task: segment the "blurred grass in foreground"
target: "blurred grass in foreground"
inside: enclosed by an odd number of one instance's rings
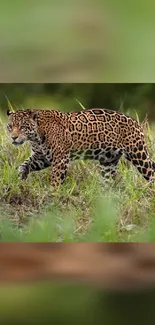
[[[155,311],[154,306],[155,291],[151,290],[145,290],[129,293],[117,293],[113,292],[109,293],[83,285],[63,283],[50,283],[19,285],[0,285],[0,322],[7,325],[12,324],[49,324],[53,323],[58,324],[85,324],[89,325],[94,324],[120,325],[141,324],[154,324]]]
[[[0,302],[0,320],[1,324],[25,324],[29,323],[45,324],[51,324],[51,322],[63,324],[67,321],[70,324],[75,324],[84,323],[93,324],[93,316],[94,304],[96,300],[96,294],[92,288],[74,284],[72,285],[66,284],[55,284],[50,282],[47,284],[40,284],[14,285],[10,286],[4,285],[0,285],[0,291],[1,295]]]

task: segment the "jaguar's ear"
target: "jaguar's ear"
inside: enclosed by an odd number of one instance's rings
[[[10,116],[12,113],[8,108],[7,112],[7,116]]]
[[[38,111],[31,111],[31,116],[34,121],[38,121],[37,120],[39,113]]]

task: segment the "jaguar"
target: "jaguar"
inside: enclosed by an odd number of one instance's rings
[[[155,167],[155,163],[151,160],[145,140],[143,126],[135,119],[123,113],[116,111],[98,108],[83,110],[82,111],[65,113],[57,110],[43,109],[28,109],[13,111],[7,110],[8,119],[7,128],[12,144],[17,146],[29,141],[31,148],[31,156],[21,164],[18,169],[18,175],[20,180],[26,179],[29,173],[51,167],[51,183],[55,189],[65,181],[68,168],[69,162],[78,159],[89,159],[98,161],[100,167],[101,173],[105,179],[112,179],[116,177],[117,166],[120,159],[123,156],[134,165],[146,180],[150,182],[154,180]]]

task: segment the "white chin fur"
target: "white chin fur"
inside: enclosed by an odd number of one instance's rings
[[[16,146],[21,145],[26,141],[24,140],[20,140],[22,141],[13,141],[12,144]]]

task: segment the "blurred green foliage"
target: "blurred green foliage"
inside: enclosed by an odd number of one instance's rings
[[[150,120],[155,119],[155,112],[154,108],[155,102],[155,84],[136,84],[132,83],[122,84],[113,84],[104,83],[99,84],[91,83],[84,84],[84,83],[65,83],[33,84],[23,84],[1,84],[0,91],[0,109],[1,115],[8,107],[7,97],[15,109],[16,108],[20,109],[22,105],[25,108],[44,108],[59,109],[63,111],[71,111],[82,110],[79,104],[76,100],[80,101],[85,108],[99,107],[123,111],[135,117],[135,111],[137,111],[141,119],[147,114]]]
[[[60,1],[50,0],[39,1],[35,0],[19,1],[1,0],[0,21],[0,81],[3,82],[153,82],[155,73],[154,60],[155,53],[154,36],[154,28],[155,24],[154,19],[155,3],[150,0],[146,2],[142,1],[131,1],[127,3],[122,0],[117,1],[111,0],[81,0],[77,1],[73,0]]]
[[[60,282],[60,283],[49,282],[47,283],[28,283],[25,285],[0,285],[0,291],[1,295],[0,300],[0,320],[1,324],[11,325],[26,324],[60,324],[93,325],[98,324],[115,325],[146,324],[153,325],[155,316],[154,303],[155,294],[154,290],[143,290],[127,293],[129,292],[118,293],[120,292],[105,292],[90,286],[82,285],[74,282],[72,284]]]

